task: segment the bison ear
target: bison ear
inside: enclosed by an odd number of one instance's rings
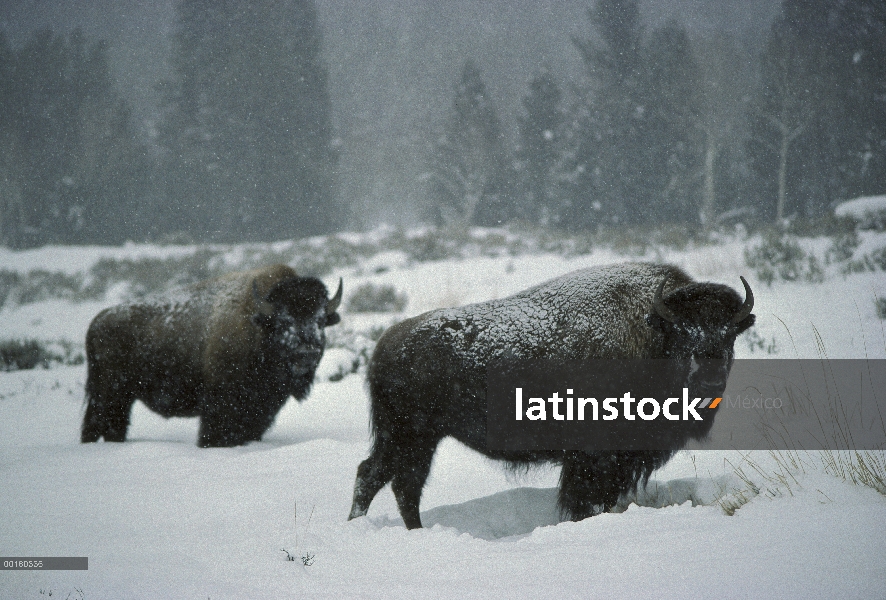
[[[742,333],[748,329],[755,324],[755,318],[756,318],[754,314],[751,314],[736,324],[737,331],[737,335]]]
[[[325,326],[331,326],[339,323],[341,320],[339,313],[333,312],[332,314],[328,314],[325,319]]]

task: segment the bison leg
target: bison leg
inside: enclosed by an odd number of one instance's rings
[[[265,433],[273,424],[277,415],[285,404],[289,397],[288,395],[281,395],[278,401],[273,401],[269,398],[262,401],[254,400],[251,405],[254,412],[247,417],[244,421],[244,429],[246,438],[245,442],[256,441],[260,441]],[[263,396],[259,391],[251,395],[256,399],[261,399]]]
[[[423,527],[420,518],[419,506],[423,488],[431,468],[432,460],[438,441],[437,439],[420,444],[414,444],[403,452],[399,458],[397,472],[392,481],[392,489],[401,515],[408,530]]]
[[[254,441],[260,441],[265,432],[271,427],[277,415],[288,399],[288,394],[275,395],[267,390],[255,389],[248,385],[231,385],[229,386],[218,386],[208,391],[202,406],[198,442],[198,447],[231,447],[245,444]]]
[[[392,487],[398,506],[399,511],[408,529],[422,528],[419,511],[420,496],[431,467],[433,455],[439,440],[426,440],[419,444],[412,442],[408,448],[395,446],[390,442],[385,442],[382,437],[378,436],[369,457],[361,463],[358,469],[354,492],[354,497],[349,519],[365,516],[374,497],[388,482],[392,482]]]
[[[622,494],[636,489],[638,483],[647,481],[651,473],[665,464],[673,454],[673,451],[623,451],[621,452],[589,453],[576,452],[567,455],[564,460],[561,472],[558,504],[563,517],[576,521],[610,510],[618,501]]]
[[[247,409],[250,405],[251,396],[248,389],[238,386],[219,386],[208,391],[205,397],[201,411],[198,438],[198,446],[202,448],[213,447],[234,447],[252,441],[252,424],[255,418],[249,414]]]
[[[562,516],[573,521],[578,521],[608,510],[617,503],[619,497],[623,491],[622,487],[630,487],[623,481],[623,465],[619,465],[616,454],[594,454],[574,453],[567,456],[564,460],[561,471],[558,504]]]
[[[377,441],[369,457],[359,465],[355,483],[352,506],[348,519],[349,520],[366,515],[372,501],[379,491],[393,478],[394,472],[393,466],[384,456],[384,450],[379,448],[381,444]]]
[[[231,447],[245,444],[250,438],[243,429],[236,413],[223,413],[216,411],[212,411],[201,416],[198,437],[198,446],[202,448],[213,447]]]
[[[127,394],[123,393],[112,394],[108,393],[98,393],[92,388],[96,387],[87,382],[87,406],[81,429],[81,443],[89,443],[96,442],[101,438],[108,442],[121,442],[125,441],[130,419],[130,414],[134,398]]]

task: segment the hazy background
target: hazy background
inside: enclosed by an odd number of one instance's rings
[[[475,59],[507,136],[515,139],[517,118],[531,77],[547,66],[565,90],[582,76],[584,64],[570,37],[594,38],[594,30],[586,14],[593,2],[573,0],[422,2],[411,0],[369,0],[356,3],[345,0],[320,0],[316,3],[323,32],[323,52],[328,70],[335,130],[343,148],[339,165],[339,193],[352,208],[347,218],[350,226],[367,226],[381,220],[402,224],[416,222],[424,188],[418,176],[425,167],[424,148],[433,130],[450,106],[459,73],[467,58]],[[149,136],[155,135],[159,98],[156,83],[170,76],[169,56],[175,20],[174,0],[7,0],[0,4],[0,24],[15,45],[23,44],[34,29],[48,25],[61,34],[80,26],[90,38],[108,40],[112,71],[120,91],[130,103],[138,126]],[[757,53],[780,6],[779,0],[648,0],[640,3],[642,20],[647,31],[672,20],[685,27],[693,40],[710,40],[729,34],[752,56]]]

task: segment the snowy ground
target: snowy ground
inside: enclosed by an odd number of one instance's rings
[[[0,598],[162,599],[347,598],[596,598],[674,597],[703,598],[886,598],[886,497],[867,487],[853,485],[824,472],[816,453],[803,454],[804,463],[787,475],[770,453],[681,452],[623,512],[602,515],[577,523],[558,523],[554,509],[557,469],[541,468],[519,476],[449,440],[440,445],[422,502],[424,530],[405,531],[388,488],[379,494],[366,517],[346,523],[356,468],[368,451],[367,402],[361,371],[334,383],[328,378],[353,356],[339,348],[326,355],[314,389],[304,404],[288,403],[262,442],[235,449],[197,449],[197,420],[160,418],[137,403],[127,444],[78,444],[85,370],[83,366],[0,373],[0,556],[88,556],[89,571],[0,571]],[[745,274],[756,293],[755,349],[741,338],[736,346],[738,357],[886,358],[886,322],[876,316],[874,298],[886,296],[886,278],[882,271],[844,276],[829,270],[823,283],[760,283],[744,265],[742,240],[678,252],[664,249],[651,258],[682,264],[694,277],[740,287],[738,275]],[[411,263],[393,251],[323,277],[330,287],[343,276],[346,292],[367,281],[391,284],[410,299],[403,315],[346,315],[341,326],[361,330],[431,309],[500,297],[577,268],[627,260],[604,250],[571,258],[541,254],[498,258],[478,257],[430,263]],[[90,318],[117,299],[111,294],[103,301],[76,304],[55,300],[0,309],[0,338],[25,337],[81,343]],[[163,256],[169,249],[133,246],[120,249],[53,248],[17,253],[0,250],[0,267],[25,271],[42,266],[69,272],[84,270],[101,256]],[[720,505],[741,505],[728,517]],[[285,558],[313,557],[309,566]]]

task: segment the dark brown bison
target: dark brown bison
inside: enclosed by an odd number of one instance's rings
[[[672,359],[678,371],[674,379],[692,385],[694,389],[722,389],[732,358],[735,338],[754,323],[752,291],[742,277],[746,300],[726,285],[694,282],[676,266],[639,263],[592,268],[571,273],[506,298],[457,308],[434,310],[392,326],[380,339],[368,367],[373,443],[370,455],[358,468],[350,519],[365,515],[375,494],[390,481],[406,527],[421,527],[419,502],[438,442],[449,435],[484,455],[518,465],[549,461],[562,465],[558,505],[564,518],[578,520],[612,508],[621,496],[644,481],[690,439],[706,437],[710,427],[688,429],[667,437],[674,440],[671,450],[509,452],[490,449],[487,444],[486,370],[491,361],[505,358],[572,360],[595,359]],[[701,358],[722,366],[715,373],[697,367]]]
[[[301,401],[306,397],[325,346],[325,327],[339,323],[338,308],[342,293],[341,281],[336,295],[329,300],[325,285],[314,277],[298,277],[294,270],[282,264],[245,272],[232,273],[153,300],[117,306],[102,311],[92,320],[86,336],[87,369],[86,410],[81,432],[81,442],[125,441],[132,405],[137,398],[163,417],[200,417],[199,447],[234,446],[261,439],[290,395]]]

